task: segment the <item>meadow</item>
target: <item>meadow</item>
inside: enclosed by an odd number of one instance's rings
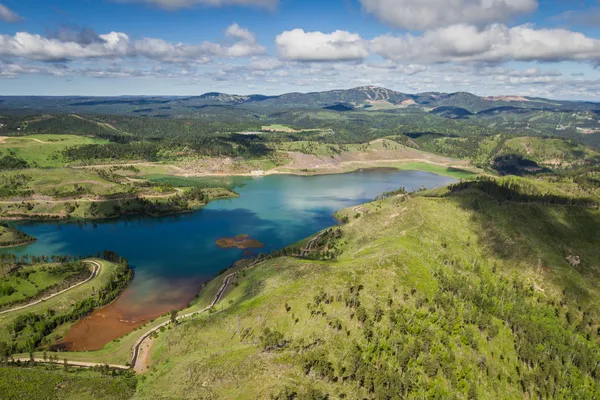
[[[50,134],[45,134],[41,135],[33,135],[14,137],[5,137],[0,140],[0,157],[7,155],[12,155],[24,160],[33,167],[46,168],[64,167],[68,162],[62,154],[68,147],[92,144],[104,144],[109,142],[107,140],[90,137],[70,135]]]

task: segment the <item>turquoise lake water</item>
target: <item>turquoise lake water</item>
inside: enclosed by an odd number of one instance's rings
[[[377,169],[346,174],[309,177],[280,175],[252,178],[235,178],[233,186],[241,197],[215,201],[195,213],[157,218],[147,217],[133,217],[116,220],[83,223],[65,222],[21,223],[15,227],[38,238],[34,244],[9,250],[14,253],[42,255],[62,254],[89,255],[105,249],[114,250],[127,259],[135,269],[135,278],[127,293],[127,302],[133,313],[133,309],[160,303],[162,308],[184,304],[197,293],[202,283],[243,256],[243,251],[238,249],[221,249],[214,244],[218,238],[247,234],[265,244],[264,252],[284,247],[337,223],[332,214],[337,210],[366,202],[384,192],[397,189],[402,186],[409,190],[438,187],[451,183],[455,179],[419,171],[393,171]]]

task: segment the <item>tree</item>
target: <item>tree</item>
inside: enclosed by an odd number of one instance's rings
[[[172,310],[170,313],[170,322],[174,324],[177,324],[177,320],[178,312],[177,310]]]

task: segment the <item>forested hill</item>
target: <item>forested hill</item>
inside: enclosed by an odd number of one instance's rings
[[[292,109],[313,109],[333,106],[340,103],[347,104],[354,108],[374,109],[405,107],[426,108],[449,107],[462,108],[471,113],[478,113],[489,109],[515,108],[563,111],[587,111],[600,110],[600,106],[596,103],[564,101],[518,96],[496,96],[484,97],[465,92],[449,93],[434,92],[409,94],[373,86],[365,86],[352,89],[305,93],[289,93],[275,96],[255,95],[240,95],[211,92],[196,96],[133,96],[111,97],[72,97],[0,96],[0,110],[23,113],[40,112],[63,113],[67,112],[80,113],[146,115],[168,116],[179,115],[193,115],[206,108],[219,107],[245,108],[256,112]]]
[[[334,133],[328,136],[318,135],[320,141],[364,143],[380,137],[409,133],[413,134],[434,133],[454,137],[506,134],[520,136],[550,136],[571,139],[600,149],[600,105],[596,103],[563,101],[517,96],[483,97],[464,92],[406,94],[383,88],[367,86],[352,89],[307,93],[289,93],[276,96],[254,95],[233,95],[215,92],[186,97],[0,97],[0,136],[42,133],[90,134],[118,141],[119,137],[129,134],[151,136],[169,136],[192,132],[197,135],[253,131],[260,131],[262,126],[274,124],[291,126],[294,130],[319,130]]]

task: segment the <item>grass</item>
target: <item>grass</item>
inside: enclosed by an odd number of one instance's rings
[[[77,274],[77,271],[64,271],[54,272],[59,265],[36,265],[22,268],[19,275],[14,274],[0,278],[0,285],[9,286],[15,290],[11,295],[0,295],[0,306],[9,303],[17,301],[25,301],[30,298],[34,297],[45,290],[62,282],[68,278]]]
[[[299,131],[284,125],[277,124],[273,124],[273,125],[266,126],[262,126],[261,130],[266,131],[282,132],[291,133],[295,133]]]
[[[273,124],[266,126],[262,126],[261,130],[266,131],[277,132],[292,133],[311,132],[322,131],[322,129],[303,129],[297,130],[288,126],[279,124]]]
[[[453,177],[459,179],[467,179],[472,178],[478,175],[479,173],[465,169],[450,167],[446,167],[441,165],[431,164],[423,162],[407,162],[403,163],[399,163],[390,163],[385,165],[401,170],[417,170],[447,176]]]
[[[56,197],[77,195],[104,196],[119,193],[126,193],[131,191],[131,186],[108,181],[100,176],[97,171],[86,169],[62,168],[53,168],[49,169],[31,169],[8,171],[2,173],[6,179],[19,175],[26,177],[27,181],[26,186],[19,189],[32,189],[36,194],[46,196]]]
[[[35,238],[15,229],[0,225],[0,248],[7,247],[14,247],[24,245],[31,243],[36,240]]]
[[[0,144],[0,155],[8,154],[12,154],[27,161],[30,165],[43,168],[56,167],[63,167],[66,161],[61,153],[69,147],[90,144],[104,144],[109,142],[107,140],[71,135],[47,135],[35,135],[5,138]]]
[[[338,260],[331,262],[276,258],[242,273],[218,307],[219,312],[186,321],[160,334],[152,350],[153,366],[139,384],[135,398],[179,397],[266,398],[287,389],[303,394],[319,391],[332,397],[369,398],[368,391],[349,376],[350,358],[357,344],[367,365],[379,365],[380,376],[398,363],[393,351],[412,349],[413,344],[427,339],[431,350],[417,350],[409,359],[408,369],[393,375],[399,378],[410,372],[410,396],[420,397],[465,398],[474,394],[479,398],[517,398],[533,396],[540,389],[521,382],[540,368],[536,363],[530,373],[523,369],[524,357],[542,357],[541,353],[527,356],[522,348],[533,339],[533,328],[542,330],[549,346],[555,334],[587,344],[585,352],[598,361],[597,313],[600,297],[596,289],[600,272],[595,264],[600,257],[597,245],[600,231],[600,211],[592,209],[498,202],[480,193],[463,193],[448,197],[424,193],[409,199],[397,197],[362,206],[368,213],[356,218],[353,209],[340,211],[337,216],[350,218],[337,245],[343,252]],[[476,293],[484,293],[483,287],[504,287],[506,299],[476,308],[493,317],[480,328],[460,315],[469,315]],[[584,397],[599,390],[596,382],[578,375],[586,384],[567,386],[565,377],[559,379],[562,397]],[[358,298],[367,315],[369,330],[357,318],[357,309],[343,305],[350,286],[363,287]],[[288,343],[281,351],[264,351],[261,338],[266,327],[281,333]],[[303,365],[312,357],[329,362],[336,379],[324,378],[316,369],[307,375]],[[396,311],[407,319],[407,333],[387,333]],[[456,278],[453,307],[445,308],[447,287]],[[526,333],[509,329],[512,319],[524,318],[520,324],[532,324]],[[441,354],[438,373],[427,372],[430,355]],[[584,313],[592,316],[590,325],[576,327]],[[408,340],[398,347],[386,337],[390,335]],[[566,261],[569,254],[577,255],[582,262],[575,266]],[[557,315],[544,313],[560,300]],[[377,323],[374,316],[377,308],[383,309],[383,320]],[[445,325],[447,315],[456,315],[456,324]],[[529,289],[514,289],[503,282],[513,282]],[[517,307],[508,313],[495,306]],[[472,366],[485,359],[484,370]],[[332,297],[325,304],[318,299]],[[453,361],[443,358],[452,353]],[[568,323],[570,312],[575,321]],[[570,362],[564,368],[575,368]]]
[[[26,368],[0,367],[0,392],[5,400],[27,399],[32,400],[69,399],[75,400],[82,399],[110,399],[119,400],[129,398],[135,392],[136,379],[128,374],[121,374],[117,376],[111,376],[99,372],[76,368],[69,368],[65,370],[60,366],[36,366]]]
[[[232,177],[189,177],[155,174],[150,175],[145,175],[141,177],[153,183],[171,185],[177,187],[189,187],[212,188],[224,188],[233,189],[241,182],[248,178]]]
[[[36,219],[55,218],[74,218],[85,219],[114,218],[122,215],[143,213],[148,208],[141,199],[145,199],[163,205],[165,209],[170,207],[167,203],[172,198],[185,191],[186,187],[203,186],[195,181],[189,183],[190,179],[160,175],[158,179],[151,181],[128,178],[120,174],[121,170],[110,170],[103,174],[96,170],[85,168],[55,168],[51,169],[32,169],[9,171],[2,176],[7,182],[18,181],[18,184],[10,183],[4,189],[9,192],[8,199],[0,201],[0,217],[11,218],[15,217]],[[208,184],[204,192],[208,199],[227,197],[235,194],[220,186]],[[182,184],[184,189],[175,189],[172,183]],[[190,202],[189,206],[198,207]]]
[[[93,295],[97,289],[107,284],[110,280],[115,267],[115,264],[102,260],[94,259],[102,264],[102,267],[95,278],[66,292],[45,301],[20,310],[5,314],[0,315],[0,341],[9,342],[11,338],[11,334],[7,328],[18,316],[29,313],[43,314],[51,309],[58,314],[68,312],[72,305]],[[59,338],[51,334],[53,342]]]

